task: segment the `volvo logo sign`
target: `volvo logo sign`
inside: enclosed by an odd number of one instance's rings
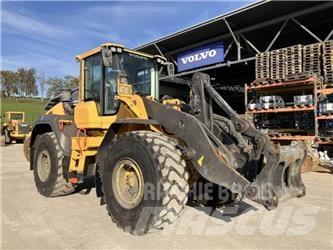
[[[184,64],[191,63],[195,61],[205,60],[208,57],[212,57],[216,56],[217,53],[216,50],[212,49],[212,50],[201,52],[193,55],[187,56],[183,58],[181,58],[182,63]]]
[[[218,43],[214,43],[202,46],[198,48],[193,49],[189,51],[184,52],[180,54],[179,55],[177,59],[178,67],[178,72],[184,71],[190,69],[196,68],[221,62],[224,60],[224,50],[223,43],[221,42],[216,42]]]

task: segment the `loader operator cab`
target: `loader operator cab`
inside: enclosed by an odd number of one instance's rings
[[[84,91],[81,91],[81,101],[92,101],[96,102],[99,116],[116,115],[119,105],[116,99],[118,82],[131,85],[133,93],[145,96],[151,96],[158,99],[158,67],[166,61],[164,58],[157,56],[151,56],[139,52],[127,50],[122,46],[108,43],[79,56],[77,58],[81,63],[81,87]]]
[[[5,117],[5,121],[7,122],[11,120],[12,121],[22,121],[26,120],[24,118],[24,113],[22,112],[6,112],[5,116],[3,117]]]

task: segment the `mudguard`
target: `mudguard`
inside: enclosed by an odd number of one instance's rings
[[[109,147],[111,146],[110,142],[112,142],[112,141],[117,134],[119,129],[120,129],[121,125],[126,124],[148,125],[159,125],[159,124],[156,120],[148,119],[120,119],[113,123],[112,123],[107,132],[98,150],[96,158],[96,162],[99,164],[102,164],[104,160],[105,155],[109,153]]]
[[[47,132],[54,132],[58,141],[60,148],[64,155],[69,156],[71,155],[71,137],[76,136],[77,132],[77,128],[74,123],[73,116],[67,115],[56,115],[48,114],[40,117],[35,123],[32,130],[30,144],[30,148],[32,147],[37,136],[38,135]],[[69,120],[73,122],[68,125],[61,127],[59,123],[62,120]]]

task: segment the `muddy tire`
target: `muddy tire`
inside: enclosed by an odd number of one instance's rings
[[[24,141],[23,149],[24,155],[27,161],[30,162],[30,142],[31,138],[29,135]]]
[[[102,189],[108,212],[112,220],[117,226],[125,231],[135,235],[140,235],[161,229],[175,221],[183,210],[187,201],[189,188],[188,181],[189,175],[186,169],[185,162],[175,140],[157,133],[146,131],[134,131],[121,136],[114,141],[103,165],[100,169],[100,173],[102,184]],[[123,176],[130,176],[131,184],[126,177],[125,180],[120,178],[122,171],[128,174]],[[131,176],[135,176],[133,181]],[[127,194],[132,192],[132,196]]]
[[[37,189],[40,194],[47,197],[53,197],[66,195],[71,193],[74,191],[74,187],[64,178],[63,167],[63,159],[64,155],[61,151],[55,136],[53,132],[43,134],[37,137],[33,147],[34,147],[33,164],[33,168],[35,183]]]
[[[12,142],[12,138],[10,136],[10,132],[6,129],[4,130],[5,138],[5,144],[8,145],[6,144],[11,144]]]

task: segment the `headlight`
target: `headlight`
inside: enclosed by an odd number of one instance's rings
[[[123,49],[120,47],[112,47],[110,48],[112,52],[122,53]]]

